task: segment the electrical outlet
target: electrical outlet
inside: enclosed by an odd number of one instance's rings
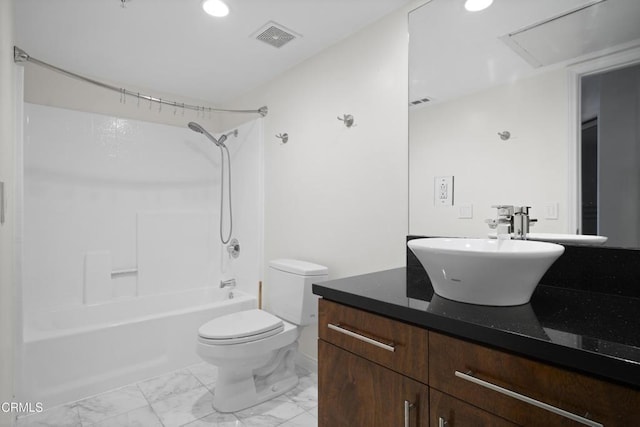
[[[454,188],[453,183],[453,176],[446,176],[442,177],[434,177],[434,206],[453,206],[453,192]]]

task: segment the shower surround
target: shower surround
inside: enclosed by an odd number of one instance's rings
[[[232,167],[234,235],[241,243],[241,256],[230,260],[219,239],[220,149],[188,129],[184,128],[24,103],[24,182],[21,295],[23,312],[17,393],[24,401],[42,401],[46,407],[70,401],[198,362],[194,344],[197,328],[212,317],[255,306],[262,256],[262,123],[259,119],[240,126],[237,138],[228,138]],[[217,289],[221,277],[235,276],[238,285],[233,297]]]

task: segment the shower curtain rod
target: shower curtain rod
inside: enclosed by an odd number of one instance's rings
[[[259,114],[264,118],[268,113],[268,107],[264,106],[256,110],[239,110],[221,109],[175,102],[162,99],[121,88],[80,75],[47,63],[30,56],[23,50],[14,45],[14,62],[19,63],[30,62],[76,79],[119,93],[124,97],[128,96],[149,101],[174,107],[179,108],[192,110],[204,113],[207,112],[247,113],[254,113]]]

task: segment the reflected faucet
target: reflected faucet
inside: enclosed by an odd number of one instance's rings
[[[536,223],[537,219],[530,218],[529,213],[530,206],[523,206],[519,207],[514,207],[514,214],[512,220],[513,226],[513,230],[514,238],[519,239],[526,239],[529,232],[530,226]]]
[[[496,219],[488,219],[485,221],[491,229],[496,229],[497,239],[508,239],[512,238],[522,240],[526,240],[530,227],[538,220],[530,218],[529,213],[530,206],[496,205],[491,207],[497,209],[497,215]]]

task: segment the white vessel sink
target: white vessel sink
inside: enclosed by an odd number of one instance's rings
[[[425,238],[410,240],[407,244],[426,270],[434,288],[435,293],[445,298],[466,303],[497,306],[510,306],[528,303],[535,288],[546,271],[564,251],[564,247],[553,243],[517,240],[447,238]]]

